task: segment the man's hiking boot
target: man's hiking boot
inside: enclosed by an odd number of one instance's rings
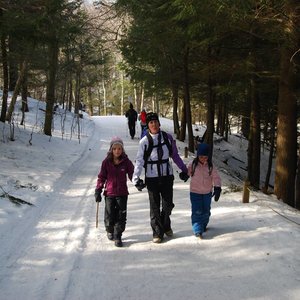
[[[171,229],[165,232],[166,236],[171,237],[173,236],[173,230]]]
[[[120,239],[116,239],[115,242],[115,246],[118,247],[122,247],[123,245],[122,240]]]
[[[113,234],[109,232],[107,232],[107,238],[112,241],[113,239]]]
[[[161,243],[162,241],[163,240],[159,237],[153,237],[153,241],[152,239],[153,243]]]

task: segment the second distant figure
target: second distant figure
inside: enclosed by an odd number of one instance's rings
[[[146,117],[147,119],[147,114],[145,110],[146,109],[143,109],[140,114],[139,117],[141,128],[141,138],[146,135],[147,126]]]
[[[127,111],[125,115],[128,120],[128,124],[129,132],[132,140],[133,138],[134,140],[135,133],[135,129],[138,115],[136,111],[135,109],[134,111],[133,105],[134,104],[130,103],[130,107],[128,111]]]

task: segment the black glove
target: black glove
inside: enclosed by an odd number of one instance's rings
[[[185,182],[189,179],[189,178],[188,174],[184,172],[182,172],[179,174],[179,178]]]
[[[212,195],[212,198],[214,195],[215,198],[216,203],[218,200],[219,200],[221,192],[221,187],[216,187],[218,186],[214,187],[214,191]]]
[[[143,181],[142,179],[138,179],[138,180],[135,186],[138,190],[138,191],[142,191],[142,189],[146,187],[146,185]]]
[[[94,193],[96,203],[97,202],[101,202],[102,198],[101,200],[101,196],[102,190],[100,189],[95,189],[95,195]]]

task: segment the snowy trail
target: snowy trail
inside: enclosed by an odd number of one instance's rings
[[[300,261],[298,256],[300,236],[299,226],[283,218],[270,209],[258,203],[242,204],[236,201],[234,193],[223,194],[219,202],[212,204],[212,215],[207,234],[204,241],[196,240],[192,235],[190,221],[189,186],[176,178],[174,189],[175,208],[172,215],[172,224],[175,236],[159,245],[151,243],[151,232],[149,222],[149,209],[147,191],[139,192],[129,183],[128,219],[123,248],[116,248],[112,242],[107,240],[103,225],[103,211],[104,203],[100,203],[99,228],[95,229],[95,212],[96,206],[93,196],[97,174],[101,162],[106,155],[111,137],[117,135],[123,138],[128,156],[133,162],[137,150],[138,140],[129,140],[125,117],[95,117],[95,130],[80,158],[55,182],[49,201],[41,207],[32,208],[40,211],[36,214],[28,213],[12,230],[12,238],[7,245],[1,245],[0,257],[1,259],[0,300],[29,299],[57,300],[92,299],[135,299],[140,300],[169,298],[173,300],[182,299],[284,299],[295,300],[300,298]]]

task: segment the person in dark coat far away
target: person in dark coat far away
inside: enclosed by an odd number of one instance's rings
[[[132,140],[133,138],[134,140],[135,132],[136,123],[138,115],[136,111],[134,110],[133,105],[134,104],[130,103],[130,107],[128,111],[127,111],[125,115],[128,120],[128,124],[129,132]]]

